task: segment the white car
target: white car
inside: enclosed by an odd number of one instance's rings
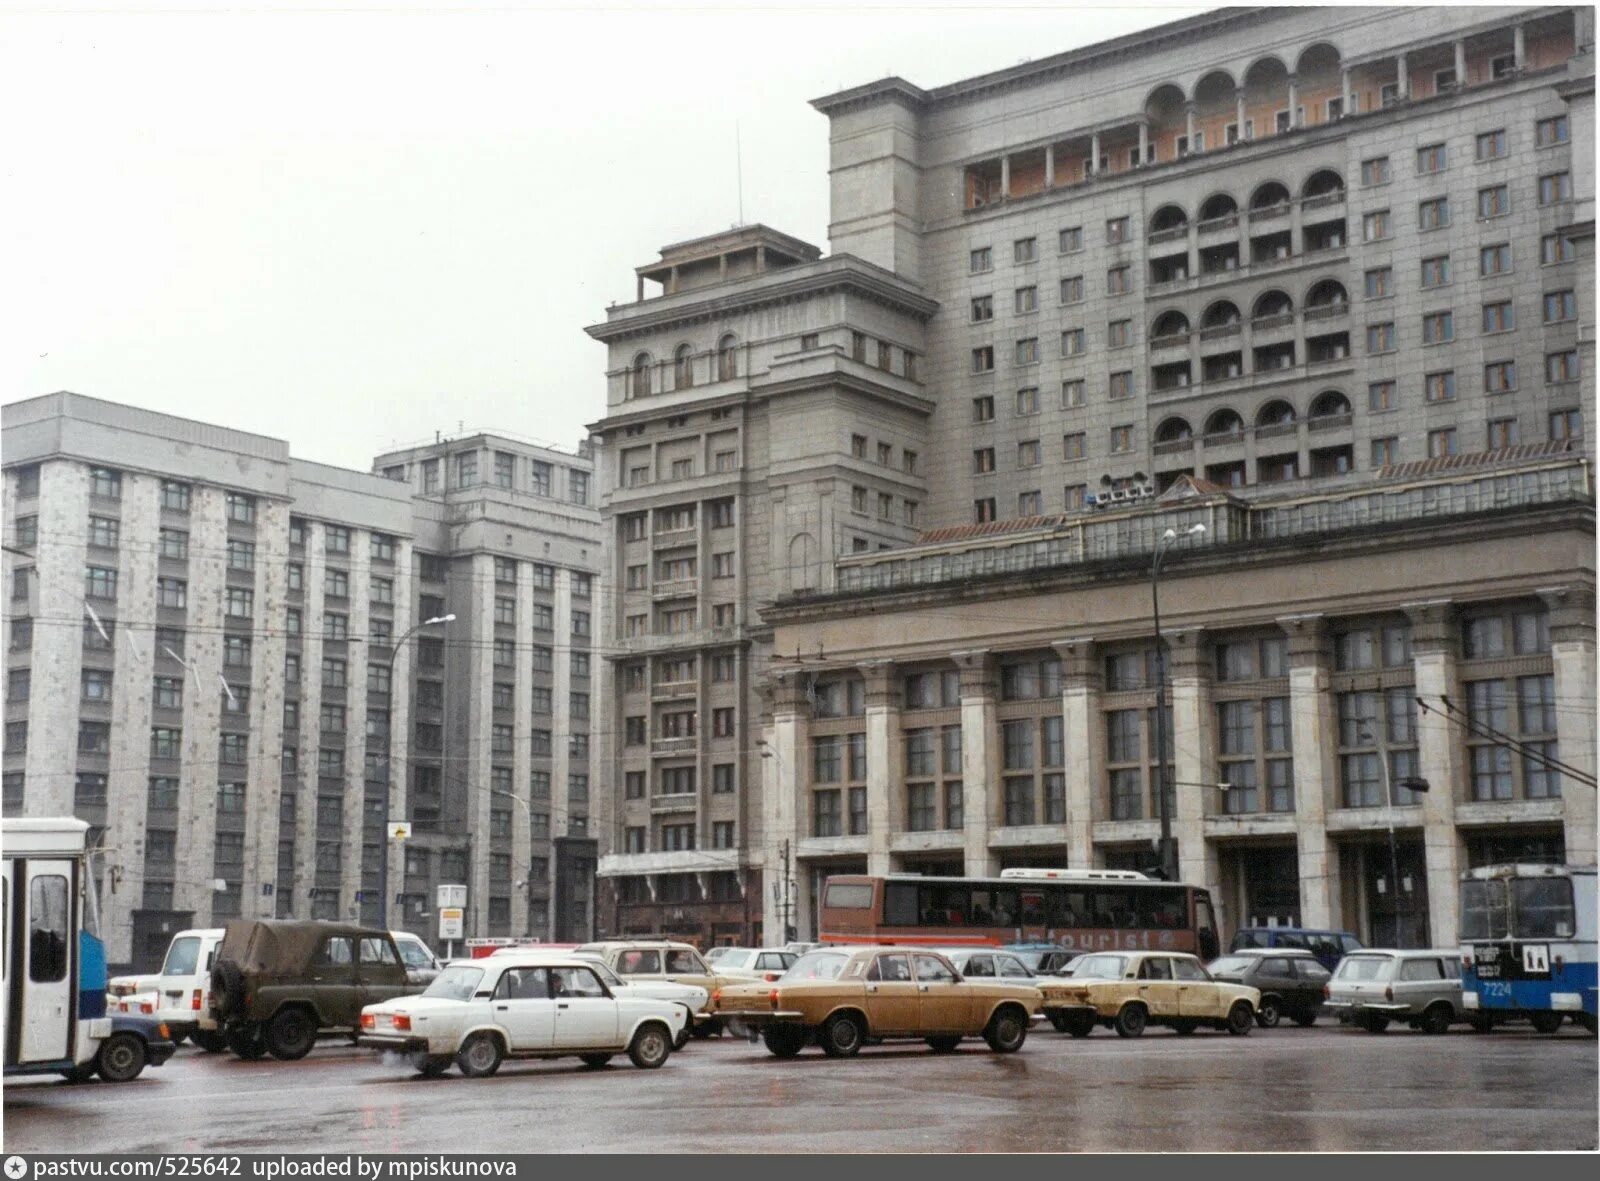
[[[413,933],[401,931],[390,931],[406,969],[408,983],[421,986],[431,983],[441,971],[441,964],[424,941]]]
[[[674,1049],[682,1049],[692,1035],[692,1028],[696,1015],[705,1013],[710,997],[710,990],[697,985],[647,977],[635,978],[618,977],[597,955],[585,953],[581,958],[592,964],[604,983],[618,996],[636,996],[672,1002],[683,1006],[686,1013],[686,1024],[674,1044]]]
[[[798,954],[781,949],[726,948],[716,959],[713,966],[718,975],[744,979],[774,981],[799,958]]]
[[[226,1045],[210,1013],[210,975],[215,952],[224,935],[223,928],[182,930],[174,935],[159,973],[154,975],[117,977],[108,983],[108,991],[115,1000],[107,1000],[117,1011],[152,1017],[167,1024],[175,1042],[187,1036],[205,1051],[220,1052]]]
[[[361,1012],[359,1042],[364,1046],[407,1054],[418,1072],[431,1078],[443,1074],[453,1062],[466,1077],[492,1076],[506,1058],[551,1058],[576,1055],[589,1068],[603,1067],[616,1053],[626,1052],[635,1066],[651,1070],[664,1064],[685,1027],[687,1012],[681,1003],[611,991],[592,961],[566,953],[530,951],[524,954],[451,962],[421,996],[404,997],[365,1007]]]

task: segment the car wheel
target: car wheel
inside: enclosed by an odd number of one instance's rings
[[[774,1025],[766,1028],[762,1033],[762,1040],[771,1054],[781,1059],[793,1058],[799,1054],[806,1044],[807,1034],[804,1029],[792,1026]]]
[[[459,1049],[455,1059],[458,1069],[466,1078],[491,1077],[499,1068],[503,1059],[503,1052],[498,1038],[487,1032],[478,1032],[469,1036]]]
[[[938,1036],[925,1039],[928,1045],[937,1053],[950,1053],[956,1050],[962,1039],[958,1034],[953,1036]]]
[[[1229,1010],[1226,1026],[1228,1033],[1235,1036],[1243,1036],[1248,1035],[1257,1018],[1247,1001],[1237,1001]]]
[[[835,1014],[824,1023],[821,1033],[821,1044],[824,1051],[829,1057],[842,1058],[851,1057],[858,1053],[865,1039],[866,1033],[861,1020],[853,1014]]]
[[[635,1034],[628,1048],[628,1055],[635,1067],[642,1069],[656,1069],[663,1065],[670,1055],[672,1038],[666,1027],[658,1023],[652,1022],[641,1027]]]
[[[195,1045],[205,1053],[220,1053],[228,1048],[226,1037],[218,1031],[204,1030],[195,1030],[190,1036]]]
[[[1447,1004],[1440,1003],[1433,1006],[1426,1010],[1418,1024],[1423,1033],[1430,1035],[1440,1035],[1446,1033],[1454,1020],[1454,1010]]]
[[[97,1069],[101,1078],[107,1082],[118,1083],[131,1081],[139,1076],[146,1064],[147,1054],[144,1041],[136,1035],[128,1032],[115,1033],[101,1044],[97,1057]]]
[[[243,1007],[243,974],[237,963],[230,959],[218,959],[211,974],[210,983],[210,999],[213,1012],[224,1017]]]
[[[284,1061],[298,1060],[306,1056],[315,1044],[317,1028],[314,1018],[303,1007],[291,1006],[280,1011],[266,1027],[265,1038],[267,1047],[273,1056]]]
[[[1276,998],[1263,998],[1255,1014],[1255,1021],[1263,1028],[1275,1028],[1279,1023],[1282,1015],[1280,1005]]]
[[[1556,1012],[1535,1012],[1530,1015],[1530,1021],[1535,1031],[1541,1034],[1554,1034],[1564,1022],[1564,1014]]]
[[[1389,1018],[1375,1014],[1369,1014],[1364,1017],[1362,1024],[1368,1033],[1381,1034],[1386,1030],[1390,1022]]]
[[[614,1055],[606,1053],[579,1054],[580,1060],[587,1069],[598,1069],[604,1067]]]
[[[1144,1032],[1148,1019],[1148,1013],[1142,1005],[1135,1003],[1124,1005],[1115,1018],[1114,1027],[1119,1036],[1127,1038],[1138,1037]]]
[[[453,1058],[449,1055],[431,1055],[422,1053],[412,1055],[412,1063],[418,1074],[425,1078],[437,1078],[442,1076],[453,1062]]]
[[[228,1048],[241,1058],[248,1061],[258,1060],[267,1052],[260,1026],[253,1023],[246,1023],[230,1028],[226,1036]]]
[[[1086,1038],[1092,1034],[1097,1024],[1095,1015],[1091,1013],[1073,1015],[1069,1017],[1066,1031],[1074,1038]]]
[[[1172,1023],[1172,1027],[1178,1036],[1191,1036],[1197,1031],[1197,1024],[1192,1021],[1179,1020]]]
[[[1025,1012],[1013,1005],[1007,1005],[1000,1008],[991,1018],[984,1032],[984,1037],[991,1050],[997,1053],[1012,1053],[1020,1050],[1026,1039],[1028,1027],[1028,1018]]]
[[[1314,1012],[1301,1012],[1293,1015],[1293,1019],[1296,1024],[1303,1028],[1315,1025],[1318,1015]]]

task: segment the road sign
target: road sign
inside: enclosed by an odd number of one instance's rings
[[[467,886],[463,884],[442,884],[437,887],[437,898],[436,905],[441,908],[465,908],[467,900]]]
[[[389,822],[388,827],[388,838],[392,841],[403,841],[409,839],[412,831],[408,822]]]
[[[456,940],[464,937],[464,909],[457,907],[439,907],[439,938],[443,940]]]

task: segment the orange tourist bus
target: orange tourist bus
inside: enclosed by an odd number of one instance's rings
[[[1185,951],[1213,960],[1221,951],[1212,902],[1206,889],[1152,879],[1131,870],[1005,869],[998,878],[845,875],[828,877],[824,888],[819,927],[822,943],[923,943],[931,945],[1049,943],[1080,951],[1120,949]]]

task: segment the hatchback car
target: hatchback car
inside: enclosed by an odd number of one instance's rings
[[[1326,1008],[1344,1022],[1351,1022],[1372,1033],[1382,1033],[1392,1021],[1401,1021],[1428,1034],[1444,1034],[1451,1024],[1464,1019],[1458,953],[1452,950],[1364,950],[1343,959],[1327,986]]]
[[[1287,948],[1279,950],[1252,949],[1231,953],[1209,964],[1208,969],[1214,979],[1254,987],[1262,994],[1256,1011],[1257,1024],[1265,1028],[1275,1027],[1284,1016],[1303,1027],[1314,1025],[1324,1001],[1324,987],[1332,975],[1310,952]]]

